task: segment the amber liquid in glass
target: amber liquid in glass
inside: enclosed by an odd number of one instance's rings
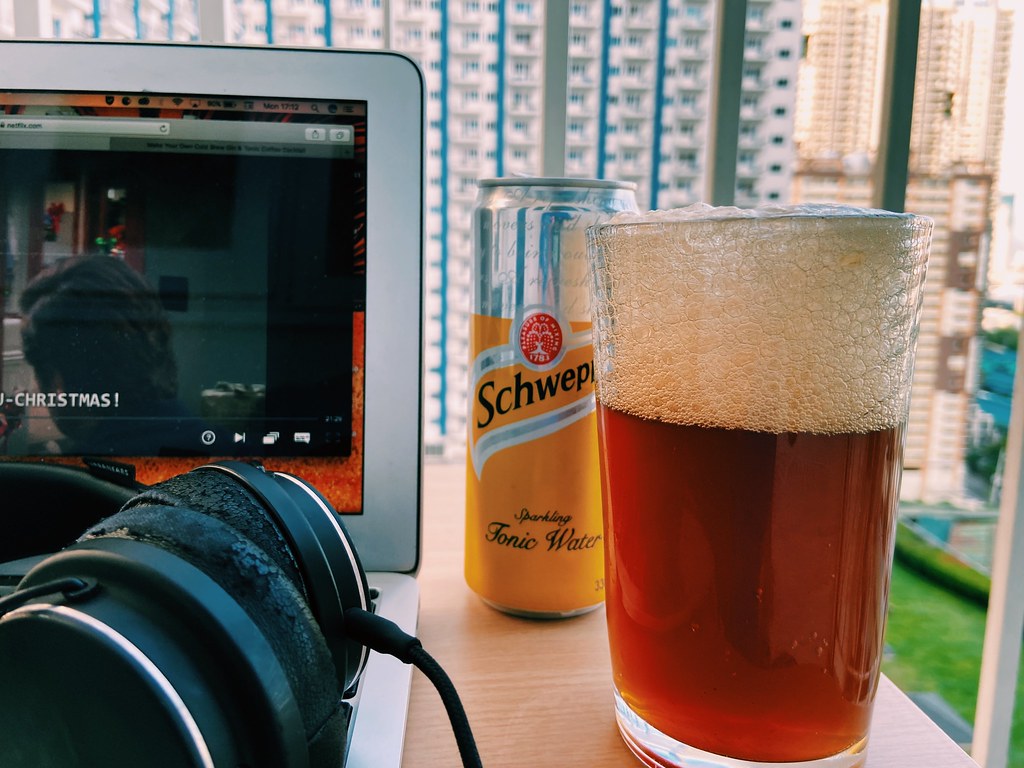
[[[880,664],[902,453],[902,427],[862,434],[777,434],[676,425],[629,415],[598,404],[598,416],[606,524],[606,587],[614,682],[622,698],[649,724],[678,741],[721,755],[765,762],[810,760],[841,752],[866,737]]]

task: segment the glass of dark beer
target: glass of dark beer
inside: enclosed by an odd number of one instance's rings
[[[702,206],[640,215],[622,214],[587,231],[594,290],[595,361],[606,552],[607,615],[618,725],[626,743],[646,765],[745,768],[776,765],[845,768],[862,763],[880,664],[913,360],[932,222],[914,215],[839,206],[790,206],[748,210]]]

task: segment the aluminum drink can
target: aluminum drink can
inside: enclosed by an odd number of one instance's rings
[[[598,607],[604,600],[602,511],[597,446],[586,229],[621,211],[636,210],[635,185],[623,182],[556,178],[500,178],[480,180],[473,225],[474,245],[473,295],[471,299],[467,463],[467,506],[465,572],[468,585],[490,605],[505,612],[532,617],[568,617]]]

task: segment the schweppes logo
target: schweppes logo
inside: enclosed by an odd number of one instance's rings
[[[567,323],[559,319],[556,311],[546,306],[533,306],[522,309],[514,319],[474,315],[471,340],[475,355],[471,371],[472,397],[469,418],[469,442],[471,460],[478,478],[490,456],[506,448],[550,435],[594,411],[592,342],[590,323]]]

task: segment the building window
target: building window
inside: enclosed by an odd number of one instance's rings
[[[513,65],[513,74],[515,78],[524,80],[530,78],[531,68],[529,62],[517,61]]]

